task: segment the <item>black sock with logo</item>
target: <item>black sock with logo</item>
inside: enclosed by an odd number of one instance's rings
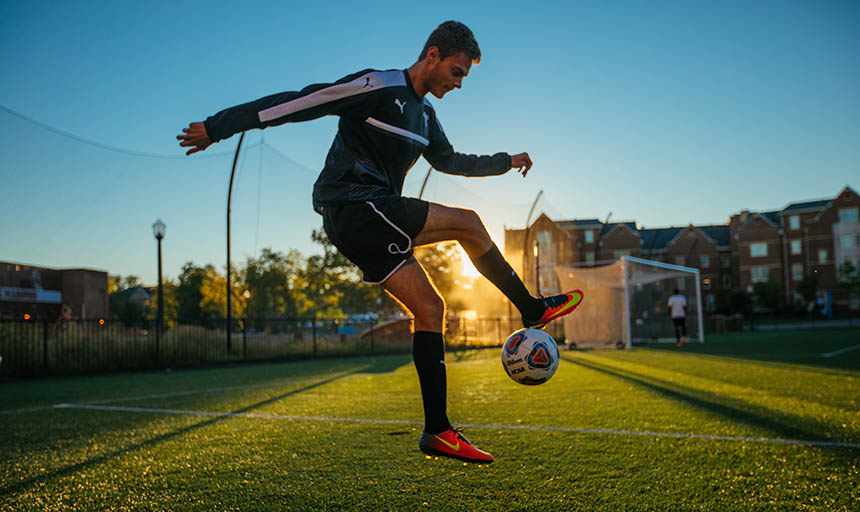
[[[441,333],[425,331],[416,331],[413,336],[413,354],[414,362],[419,378],[425,417],[425,430],[431,434],[437,434],[451,428],[446,413],[446,368],[444,360],[444,339]]]
[[[544,312],[545,307],[539,300],[532,297],[520,279],[512,268],[507,262],[495,244],[493,244],[489,251],[473,260],[474,265],[479,272],[490,281],[509,299],[525,318],[532,319],[539,319]]]

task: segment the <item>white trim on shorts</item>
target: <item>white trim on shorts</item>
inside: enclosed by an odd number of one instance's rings
[[[365,202],[387,223],[401,234],[407,239],[407,248],[403,250],[395,243],[393,242],[388,245],[388,250],[392,255],[409,253],[412,248],[412,241],[411,237],[389,219],[380,211],[376,207],[370,200]],[[362,281],[366,284],[380,284],[386,281],[409,260],[409,258],[405,258],[381,280],[375,282],[364,280]]]

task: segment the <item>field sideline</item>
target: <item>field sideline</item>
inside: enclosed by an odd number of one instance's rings
[[[0,510],[729,510],[860,510],[860,357],[858,329],[733,334],[713,337],[705,345],[637,347],[629,351],[563,352],[558,374],[544,386],[517,386],[503,373],[496,349],[449,353],[449,415],[472,441],[498,458],[491,466],[425,458],[416,448],[422,417],[417,378],[408,354],[144,373],[17,381],[0,384]]]

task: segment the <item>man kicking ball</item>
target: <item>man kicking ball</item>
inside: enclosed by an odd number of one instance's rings
[[[313,191],[313,207],[323,218],[323,227],[333,245],[362,270],[365,283],[379,284],[413,315],[413,356],[420,383],[426,424],[418,446],[423,452],[478,462],[492,462],[493,456],[475,447],[451,426],[446,414],[446,374],[443,331],[445,303],[413,255],[413,247],[457,240],[481,274],[490,280],[520,311],[524,326],[538,328],[574,310],[584,298],[579,290],[544,298],[533,298],[492,241],[477,213],[401,196],[406,173],[422,155],[437,171],[466,176],[495,176],[515,168],[525,177],[532,165],[528,153],[479,156],[454,152],[429,101],[424,98],[428,92],[439,98],[461,86],[473,63],[480,63],[481,51],[470,29],[460,22],[446,21],[431,33],[416,63],[404,70],[364,70],[329,84],[309,85],[300,91],[275,94],[221,111],[202,122],[193,122],[177,138],[190,155],[242,131],[336,115],[340,117],[338,130]]]

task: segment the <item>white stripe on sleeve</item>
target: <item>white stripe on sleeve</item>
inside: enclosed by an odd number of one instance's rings
[[[429,140],[419,135],[399,127],[388,124],[371,117],[369,117],[364,121],[371,125],[381,129],[419,142],[425,146],[429,146]]]
[[[406,82],[402,70],[371,72],[363,75],[349,82],[330,86],[312,93],[260,111],[258,115],[260,122],[266,122],[323,104],[348,97],[373,91],[382,88],[394,86],[405,86]]]

